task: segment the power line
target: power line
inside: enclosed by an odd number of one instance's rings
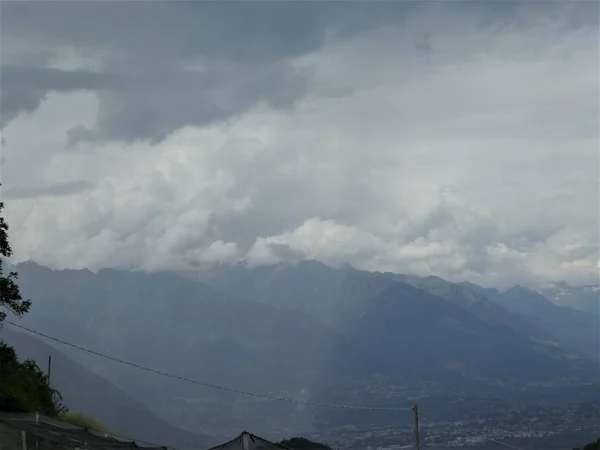
[[[508,448],[515,450],[525,450],[521,447],[519,447],[509,444],[490,438],[483,436],[476,436],[505,447]],[[425,416],[438,421],[441,422],[452,425],[456,425],[455,424],[449,421],[440,418],[428,413],[419,412],[421,416]]]
[[[155,369],[108,355],[97,351],[92,350],[34,330],[24,326],[6,320],[3,322],[16,327],[22,329],[28,332],[67,346],[110,360],[126,365],[163,376],[176,379],[210,388],[263,399],[318,407],[359,410],[398,411],[411,411],[411,408],[395,407],[377,407],[353,405],[330,404],[324,403],[305,401],[289,398],[256,393],[239,389],[227,387],[193,379]]]
[[[310,406],[342,409],[359,410],[396,411],[411,411],[413,408],[399,407],[375,407],[355,405],[330,404],[317,402],[304,401],[296,399],[268,395],[222,386],[173,374],[114,357],[46,334],[15,323],[7,320],[3,322],[16,327],[22,329],[28,332],[67,346],[113,361],[136,368],[163,376],[206,387],[224,391],[268,400],[277,401]],[[483,436],[477,436],[486,440],[514,450],[525,450],[521,447],[519,447],[490,438]],[[420,415],[451,425],[456,425],[449,421],[442,419],[431,414],[420,411]]]

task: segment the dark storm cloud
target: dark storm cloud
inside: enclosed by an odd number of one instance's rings
[[[91,183],[82,180],[80,181],[76,181],[59,183],[43,186],[21,186],[5,187],[3,193],[5,198],[10,199],[19,199],[34,198],[44,196],[65,196],[77,194],[92,187]]]
[[[291,58],[319,50],[328,36],[346,37],[386,25],[402,27],[412,11],[425,6],[410,2],[223,2],[87,2],[50,1],[46,2],[3,2],[0,16],[2,35],[43,44],[30,51],[40,58],[38,66],[49,60],[50,50],[66,46],[74,47],[87,56],[102,52],[104,69],[120,81],[116,84],[107,75],[34,67],[5,68],[2,74],[1,122],[3,126],[20,112],[36,110],[49,91],[99,90],[99,121],[93,129],[75,128],[69,132],[70,144],[88,140],[147,140],[157,144],[175,130],[187,125],[203,125],[246,112],[261,100],[275,108],[290,108],[310,91],[322,95],[340,95],[309,83],[303,73],[296,72],[289,62]],[[515,4],[489,5],[489,15],[511,17]],[[416,46],[427,55],[432,52],[428,29],[423,29],[423,41]],[[201,64],[202,72],[191,72],[185,68],[191,64]],[[453,4],[453,9],[466,7]]]
[[[62,91],[85,89],[89,89],[93,90],[111,86],[116,86],[116,78],[108,74],[90,72],[88,71],[69,71],[51,68],[39,67],[28,67],[4,65],[0,68],[0,74],[3,86],[10,90],[13,87],[25,90],[39,89],[43,90]]]
[[[309,86],[303,74],[295,72],[288,59],[321,49],[327,34],[350,35],[388,23],[398,24],[413,5],[388,3],[374,6],[362,3],[272,2],[54,2],[11,2],[2,4],[1,24],[4,35],[42,41],[46,47],[65,45],[74,46],[86,52],[108,52],[105,69],[120,79],[122,84],[100,93],[100,116],[95,129],[73,129],[69,134],[72,143],[82,140],[101,139],[160,141],[173,131],[185,125],[201,125],[242,113],[262,100],[275,108],[288,108],[317,86]],[[23,67],[3,69],[2,100],[2,122],[6,123],[22,111],[36,110],[48,91],[95,90],[107,87],[103,75]],[[184,64],[204,64],[207,69],[200,72],[185,71]],[[26,76],[21,81],[18,70]]]
[[[75,45],[86,47],[120,49],[125,56],[144,59],[151,55],[162,63],[166,59],[179,60],[198,55],[203,55],[253,64],[263,64],[318,50],[323,44],[327,31],[348,35],[387,23],[398,23],[414,6],[404,3],[384,3],[375,6],[360,2],[340,4],[333,2],[95,2],[54,2],[5,2],[2,7],[2,26],[5,33],[50,39],[52,43]]]
[[[69,71],[45,67],[32,67],[4,65],[0,67],[0,79],[1,83],[0,90],[0,122],[3,126],[21,112],[30,112],[37,109],[47,93],[53,91],[64,92],[82,90],[97,90],[118,87],[117,77],[109,74],[84,71]]]
[[[131,76],[124,90],[106,91],[100,94],[101,110],[96,130],[74,129],[68,134],[72,141],[110,138],[124,141],[141,138],[157,143],[178,128],[192,124],[206,124],[245,112],[262,99],[275,108],[290,108],[296,99],[301,97],[307,92],[307,84],[304,78],[282,62],[249,69],[230,65],[200,73],[177,71],[154,72],[152,76],[142,77]]]

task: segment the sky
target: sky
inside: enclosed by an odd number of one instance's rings
[[[307,259],[337,266],[348,264],[361,269],[437,276],[499,287],[564,280],[573,284],[599,283],[600,173],[599,2],[286,2],[46,1],[1,2],[1,183],[15,262],[31,259],[54,268],[136,268],[150,271],[191,268],[243,262],[252,266]]]

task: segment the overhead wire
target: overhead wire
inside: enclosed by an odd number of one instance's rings
[[[105,354],[49,335],[15,323],[5,319],[4,323],[8,324],[44,338],[81,351],[132,367],[152,373],[186,382],[199,385],[210,388],[262,399],[309,406],[340,409],[382,411],[411,411],[413,408],[403,407],[385,407],[354,405],[335,404],[306,401],[292,398],[276,396],[238,389],[215,384],[178,375],[152,368]],[[483,436],[476,436],[483,439],[514,450],[525,450],[521,447],[519,447],[490,438]],[[425,412],[419,411],[419,415],[427,417],[446,424],[455,425],[454,423]]]
[[[306,401],[292,398],[269,395],[223,386],[174,374],[142,365],[105,354],[49,335],[15,323],[5,319],[4,323],[24,330],[28,332],[61,344],[125,365],[156,374],[186,382],[195,384],[210,388],[243,395],[269,400],[317,407],[343,409],[360,410],[387,411],[411,411],[412,408],[404,407],[386,407],[334,404]]]

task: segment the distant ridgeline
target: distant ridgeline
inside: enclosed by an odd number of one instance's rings
[[[575,448],[572,450],[600,450],[600,437],[596,442],[592,442],[586,445],[582,448]]]
[[[284,440],[278,443],[294,450],[312,449],[316,449],[333,450],[331,447],[325,444],[314,442],[308,439],[301,437],[296,437]],[[588,450],[586,446],[586,450]]]

